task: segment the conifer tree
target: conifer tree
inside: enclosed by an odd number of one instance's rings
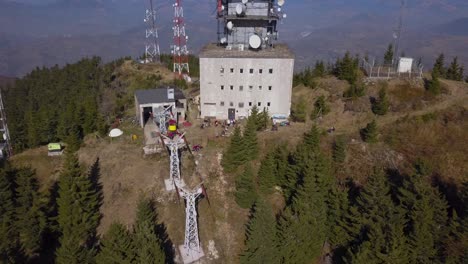
[[[468,253],[466,249],[468,248],[468,219],[459,218],[457,213],[454,210],[452,213],[453,215],[449,222],[448,231],[444,240],[444,246],[443,263],[451,264],[464,263],[468,258]]]
[[[257,158],[258,154],[257,133],[257,126],[258,118],[251,118],[249,117],[248,121],[247,119],[247,124],[245,128],[243,137],[244,149],[246,154],[246,158],[249,160],[253,160]]]
[[[389,104],[385,87],[382,87],[379,92],[379,97],[377,101],[372,105],[372,112],[375,114],[380,115],[384,115],[388,112]]]
[[[157,235],[156,226],[157,216],[152,201],[141,196],[137,208],[137,216],[134,231],[134,242],[136,257],[136,263],[149,264],[153,264],[164,263],[166,257],[162,247],[162,244]]]
[[[266,129],[267,128],[269,124],[270,118],[269,114],[266,108],[265,109],[264,107],[262,112],[258,114],[257,123],[258,121],[257,130],[257,131],[261,131]]]
[[[433,68],[432,73],[437,75],[439,77],[443,77],[446,75],[445,62],[445,57],[443,53],[441,53],[436,60],[434,65]]]
[[[258,199],[255,204],[252,210],[252,217],[247,226],[245,243],[246,247],[240,258],[240,263],[245,264],[269,263],[274,264],[279,262],[277,254],[277,239],[276,220],[270,205],[262,199]]]
[[[366,127],[361,130],[361,134],[362,138],[364,141],[369,143],[373,143],[377,142],[377,134],[378,136],[377,128],[377,124],[375,120],[373,120],[373,121],[367,124]]]
[[[431,77],[432,75],[432,79],[429,81],[427,86],[427,90],[434,95],[437,95],[441,93],[441,86],[438,73],[436,72],[438,71],[433,71]]]
[[[246,164],[244,171],[236,180],[236,188],[235,199],[237,204],[242,208],[250,208],[253,204],[257,198],[257,194],[255,189],[254,180],[254,174],[252,168],[250,164]]]
[[[305,122],[307,117],[306,108],[306,103],[304,99],[302,97],[297,103],[293,104],[292,111],[291,115],[293,120],[296,122]]]
[[[15,207],[13,201],[13,193],[11,183],[7,177],[4,169],[0,169],[0,263],[15,263],[15,252],[17,241],[17,233],[15,228],[14,221]]]
[[[260,190],[264,193],[268,193],[272,191],[273,187],[277,185],[275,174],[274,160],[273,155],[270,153],[266,155],[266,156],[262,161],[259,169],[257,179]]]
[[[289,153],[286,145],[280,145],[275,149],[273,153],[274,163],[274,172],[276,181],[281,187],[285,187],[287,182],[286,173],[288,165],[288,161]]]
[[[250,113],[250,114],[247,120],[249,123],[249,121],[253,123],[255,126],[255,130],[258,130],[259,128],[260,111],[256,105],[255,105],[251,108]]]
[[[458,63],[458,57],[454,57],[454,58],[450,65],[448,69],[447,68],[446,78],[450,80],[461,81],[463,76],[462,74],[460,77],[460,71],[461,67]]]
[[[83,175],[76,154],[70,153],[66,155],[65,168],[59,179],[59,187],[57,203],[58,205],[58,215],[57,220],[61,234],[60,241],[61,246],[57,252],[57,262],[64,263],[68,260],[67,256],[89,256],[92,252],[89,245],[95,237],[96,231],[100,218],[99,208],[100,204],[99,199],[99,194],[94,185],[87,175]],[[81,259],[77,259],[77,261],[86,261]],[[67,252],[67,250],[72,250],[72,252]]]
[[[129,233],[123,225],[118,223],[113,223],[107,232],[101,240],[101,250],[96,257],[96,262],[101,264],[113,264],[118,263],[125,264],[136,263],[135,261],[136,257],[134,244]]]
[[[393,45],[391,44],[389,44],[384,56],[384,64],[389,65],[391,65],[393,61],[394,52],[393,49]]]
[[[390,189],[384,175],[381,171],[377,171],[369,177],[366,185],[359,195],[356,201],[356,208],[351,211],[350,222],[354,224],[349,225],[348,230],[354,232],[359,232],[354,234],[350,232],[350,237],[355,239],[353,247],[349,249],[347,260],[353,263],[358,263],[366,258],[366,263],[408,263],[409,259],[407,249],[406,239],[404,235],[404,223],[403,212],[393,204],[390,194]]]
[[[230,172],[234,171],[239,166],[243,164],[247,159],[244,141],[242,137],[240,127],[236,126],[234,130],[233,134],[231,138],[230,144],[227,149],[224,153],[223,158],[221,163],[225,171]]]
[[[326,71],[325,66],[323,61],[317,61],[314,68],[313,73],[314,76],[317,77],[324,77],[326,73]]]
[[[334,142],[333,144],[332,153],[333,160],[337,163],[342,163],[345,161],[346,157],[346,145],[345,141],[343,137],[337,137]]]
[[[336,248],[345,247],[350,238],[345,227],[347,226],[346,218],[349,207],[348,194],[346,191],[339,190],[334,183],[330,191],[328,196],[329,196],[327,204],[328,206],[327,225],[328,233],[327,237],[329,238],[331,244]]]
[[[335,72],[336,76],[341,80],[346,80],[352,86],[356,85],[358,79],[359,65],[358,61],[352,58],[351,54],[347,51],[345,55],[342,59],[338,59],[336,63],[336,67]]]
[[[314,104],[314,109],[312,117],[314,119],[319,117],[324,116],[330,112],[330,109],[325,100],[325,95],[324,97],[323,95],[318,97]]]
[[[38,187],[34,171],[26,168],[25,169],[21,169],[16,172],[16,211],[15,209],[16,217],[15,225],[19,235],[19,241],[23,252],[28,258],[38,254],[41,247],[42,237],[46,222],[46,218],[40,201],[40,195],[38,191]]]

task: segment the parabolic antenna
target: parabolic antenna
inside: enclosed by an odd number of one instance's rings
[[[237,4],[236,7],[236,13],[237,15],[241,15],[245,12],[246,8],[247,7],[243,4]]]
[[[247,4],[248,0],[242,0],[243,5],[244,4]]]
[[[229,21],[226,26],[227,26],[228,29],[231,30],[233,29],[234,25],[231,21]]]
[[[224,37],[220,39],[220,43],[223,44],[225,44],[227,41],[226,37]]]
[[[118,137],[122,135],[123,135],[123,131],[117,128],[113,129],[109,132],[109,137],[114,138],[114,137]]]
[[[280,7],[284,5],[285,4],[285,0],[278,0],[278,6],[280,6]]]
[[[258,35],[254,34],[250,36],[249,40],[249,44],[251,48],[256,49],[260,48],[262,42],[260,37]]]

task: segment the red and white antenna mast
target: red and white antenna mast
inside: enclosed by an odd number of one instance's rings
[[[174,9],[174,25],[173,29],[174,33],[174,43],[172,47],[173,63],[173,70],[178,76],[180,78],[184,72],[189,73],[189,69],[188,58],[189,53],[187,47],[187,42],[188,38],[185,31],[185,26],[183,10],[182,4],[182,0],[175,0]]]

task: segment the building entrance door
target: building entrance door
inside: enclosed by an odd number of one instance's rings
[[[228,111],[228,119],[231,120],[235,120],[235,109],[233,108],[229,108]]]

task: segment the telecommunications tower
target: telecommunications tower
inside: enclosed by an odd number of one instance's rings
[[[150,9],[147,9],[146,12],[144,21],[148,26],[146,30],[145,56],[145,63],[154,62],[160,62],[160,53],[159,44],[158,33],[155,21],[156,19],[156,11],[153,6],[153,0],[149,0],[150,4]]]
[[[12,154],[12,148],[10,142],[10,137],[7,123],[6,114],[3,102],[2,94],[0,90],[0,131],[2,134],[0,140],[0,158],[3,159],[9,158]]]
[[[182,4],[182,0],[176,0],[174,5],[174,25],[173,29],[174,33],[173,38],[174,42],[172,46],[173,64],[173,70],[180,78],[184,72],[189,73],[189,69],[188,58],[189,52],[187,48],[187,43],[188,37],[186,34],[185,29],[184,14]]]
[[[398,61],[399,55],[401,35],[403,27],[403,20],[405,8],[405,0],[401,0],[400,12],[399,16],[398,25],[394,33],[395,42],[394,49],[394,54],[393,63],[395,64],[399,63],[396,61]]]

